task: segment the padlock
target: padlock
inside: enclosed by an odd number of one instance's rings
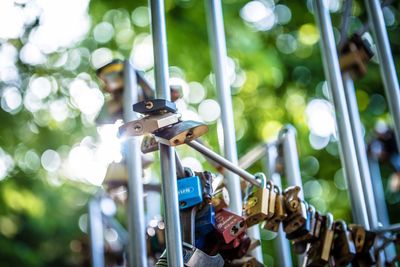
[[[183,93],[182,86],[174,84],[172,85],[170,85],[171,100],[174,102],[179,99],[183,96]]]
[[[154,134],[158,142],[170,146],[176,146],[184,144],[184,143],[192,141],[201,136],[205,134],[208,130],[208,126],[202,123],[193,121],[181,121],[169,127],[155,133]]]
[[[307,244],[313,241],[314,241],[315,237],[314,233],[315,229],[316,219],[316,213],[315,208],[311,205],[308,204],[307,211],[308,217],[305,225],[301,228],[295,232],[290,234],[292,236],[286,237],[290,240],[293,239],[293,248],[294,252],[298,254],[302,254],[306,251],[307,247]]]
[[[322,214],[320,214],[317,210],[315,213],[315,218],[314,235],[315,239],[316,239],[320,238],[321,230],[324,222],[324,218]]]
[[[276,198],[277,192],[276,194],[276,189],[272,181],[273,180],[268,180],[266,184],[266,187],[269,192],[268,199],[268,206],[267,215],[267,219],[269,219],[273,217],[275,213]]]
[[[285,219],[287,215],[285,209],[285,205],[284,198],[281,192],[280,188],[275,185],[274,188],[276,193],[275,204],[275,209],[274,216],[266,220],[263,226],[264,229],[276,232],[279,230],[279,226],[281,222]]]
[[[143,138],[141,145],[141,152],[145,154],[157,151],[159,148],[159,144],[156,139],[153,135],[145,135]]]
[[[330,266],[346,266],[351,263],[356,254],[356,250],[354,242],[352,237],[352,233],[348,230],[345,222],[341,220],[335,222],[335,233],[333,245],[332,250],[332,254],[330,258]]]
[[[217,212],[224,208],[226,208],[229,206],[230,202],[229,194],[227,189],[224,187],[222,187],[222,188],[214,192],[213,196],[212,197],[211,202],[215,209],[215,212]]]
[[[176,104],[172,102],[165,99],[152,99],[150,100],[145,100],[137,103],[133,105],[133,111],[146,115],[150,115],[168,113],[166,112],[172,113],[176,113],[177,111]]]
[[[185,267],[209,267],[213,266],[218,267],[224,267],[224,262],[223,258],[219,254],[212,256],[208,255],[199,249],[187,243],[183,243],[183,261]],[[158,267],[168,267],[167,256],[167,251],[165,250],[159,259],[155,266]],[[172,267],[174,266],[169,266]]]
[[[334,223],[332,214],[328,213],[324,218],[324,224],[323,231],[321,234],[320,238],[311,243],[310,249],[308,250],[307,257],[307,262],[305,262],[305,266],[314,267],[320,267],[324,266],[329,262],[329,258],[331,254],[332,244],[333,246],[334,230]]]
[[[211,203],[213,192],[212,184],[213,180],[214,177],[212,173],[208,171],[203,171],[205,172],[198,172],[194,173],[200,178],[202,184],[203,192],[203,201],[206,203]]]
[[[246,230],[246,226],[245,221],[243,217],[236,214],[225,209],[222,209],[216,213],[216,229],[218,233],[222,236],[223,240],[226,244],[231,242]]]
[[[226,245],[221,247],[220,252],[221,256],[226,260],[232,261],[230,260],[232,260],[241,258],[246,255],[249,250],[251,243],[251,239],[244,233],[238,237],[238,238],[234,240],[238,242],[231,242],[232,246]]]
[[[352,234],[353,239],[355,244],[355,248],[357,253],[352,262],[352,266],[357,267],[362,267],[371,266],[376,263],[376,259],[374,250],[374,246],[376,234],[370,231],[365,230],[365,228],[359,225],[350,225],[349,228]]]
[[[193,206],[180,210],[180,218],[181,226],[182,238],[183,242],[185,242],[191,245],[195,245],[195,219],[197,212],[197,206]]]
[[[146,134],[150,134],[176,123],[179,122],[180,114],[172,113],[166,113],[162,114],[158,114],[154,115],[146,116],[137,120],[131,121],[126,123],[119,127],[119,136],[140,136]]]
[[[300,187],[296,186],[292,186],[287,188],[284,192],[285,203],[285,207],[287,212],[287,216],[283,222],[283,227],[286,234],[290,234],[294,232],[304,226],[307,220],[307,212],[305,202],[300,199],[298,195],[300,191]]]
[[[203,237],[208,234],[215,230],[216,225],[215,216],[215,212],[214,207],[210,204],[205,204],[202,208],[202,209],[197,211],[195,222],[195,234],[196,240],[199,238]]]
[[[202,198],[203,191],[200,179],[198,176],[193,176],[189,177],[183,178],[177,180],[179,205],[180,209],[184,209],[195,206],[196,205],[201,203],[203,199]]]
[[[227,267],[263,267],[264,265],[251,256],[245,256],[240,259],[236,259],[232,261],[225,264],[224,266]]]
[[[347,42],[343,47],[340,52],[340,56],[339,61],[341,69],[344,72],[349,70],[354,77],[359,77],[365,75],[367,71],[366,65],[373,55],[373,53],[368,42],[368,41],[362,39],[360,35],[354,34]]]
[[[250,227],[259,223],[266,219],[268,217],[269,211],[268,207],[269,203],[269,196],[271,191],[273,190],[273,184],[269,183],[267,183],[266,178],[263,174],[260,173],[255,176],[262,186],[259,188],[254,188],[253,184],[249,184],[247,188],[243,206],[243,215],[245,218],[247,227]],[[270,186],[267,189],[266,185]],[[270,189],[272,185],[272,190]]]
[[[103,66],[96,71],[96,74],[99,78],[104,84],[104,90],[108,92],[113,94],[117,92],[118,91],[122,91],[123,89],[124,84],[123,77],[123,67],[124,69],[123,62],[120,60],[114,60],[109,63]]]

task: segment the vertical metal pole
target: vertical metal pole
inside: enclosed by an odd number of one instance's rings
[[[387,101],[388,101],[389,109],[393,119],[394,129],[398,150],[400,151],[400,90],[399,83],[388,37],[386,29],[380,1],[378,0],[365,0],[365,3],[372,31],[376,45],[379,62],[380,70],[384,85]]]
[[[284,171],[285,177],[289,186],[300,186],[301,190],[298,196],[304,200],[304,195],[303,191],[301,174],[299,164],[299,159],[296,140],[296,132],[295,128],[291,125],[285,125],[279,134],[279,141],[282,148],[282,153],[281,157],[283,158],[284,166]],[[299,266],[301,266],[304,259],[303,255],[298,255]]]
[[[379,227],[389,227],[390,223],[388,211],[385,198],[385,194],[383,186],[380,168],[379,163],[374,157],[368,156],[368,162],[372,180],[373,188],[373,192],[375,196],[376,205],[377,209],[377,215],[380,223]],[[396,249],[394,244],[390,244],[385,250],[385,255],[388,260],[393,259],[396,255]]]
[[[364,139],[362,132],[362,128],[357,102],[354,85],[354,83],[351,77],[350,73],[346,72],[347,73],[343,73],[343,79],[344,91],[346,99],[347,106],[349,113],[350,122],[355,148],[356,155],[360,173],[363,192],[364,194],[368,217],[370,227],[373,229],[377,228],[379,224],[374,193],[373,188],[370,171],[369,170],[367,155]]]
[[[279,266],[292,267],[292,260],[289,241],[286,239],[282,224],[280,224],[278,232],[276,237],[274,241],[275,248],[277,252],[278,263],[276,265],[274,262],[274,266]],[[276,171],[276,166],[277,162],[278,154],[277,148],[275,144],[267,144],[266,147],[265,170],[268,178],[269,176],[274,183],[282,189],[281,179],[280,175]]]
[[[160,144],[161,171],[162,179],[162,190],[165,208],[164,212],[166,228],[166,241],[168,266],[183,267],[183,257],[178,199],[176,174],[175,155],[175,148]],[[164,7],[164,0],[150,0],[154,57],[155,69],[156,97],[171,100],[169,85],[168,60]]]
[[[360,224],[369,229],[369,225],[366,205],[364,201],[364,195],[362,189],[361,181],[353,140],[353,136],[351,131],[350,120],[346,103],[343,84],[338,59],[330,15],[325,0],[314,0],[314,13],[321,37],[320,43],[324,70],[330,92],[331,98],[336,114],[336,121],[339,140],[340,157],[349,189],[352,211],[355,223]]]
[[[129,246],[129,267],[140,266],[147,266],[147,256],[145,236],[145,222],[143,196],[142,173],[142,168],[139,139],[136,137],[128,137],[124,144],[126,148],[124,156],[127,164],[128,178],[128,227],[130,239]],[[124,92],[123,115],[124,122],[128,122],[138,118],[137,114],[132,109],[132,105],[138,102],[138,95],[136,79],[136,75],[134,70],[129,61],[125,61],[124,66]]]
[[[284,163],[284,171],[287,182],[289,186],[298,186],[302,189],[302,181],[300,169],[299,164],[299,158],[297,149],[296,138],[296,132],[295,128],[291,125],[285,125],[283,129],[279,132],[279,140],[281,144],[282,148],[282,155]],[[299,196],[304,200],[303,190],[301,190]]]
[[[206,9],[208,25],[208,30],[212,53],[212,58],[215,75],[217,93],[220,106],[221,106],[221,119],[223,130],[224,156],[235,165],[238,165],[234,119],[229,78],[226,67],[227,65],[227,55],[225,37],[222,6],[220,0],[206,0]],[[241,214],[242,210],[242,199],[240,181],[238,176],[231,172],[226,171],[227,186],[231,197],[230,209],[237,214]],[[260,239],[260,234],[259,225],[248,229],[249,236],[256,239]],[[263,263],[262,248],[258,247],[250,253],[259,261]]]
[[[104,250],[103,224],[102,217],[102,213],[98,199],[96,198],[91,199],[89,203],[88,211],[89,223],[89,232],[91,249],[92,267],[105,267]]]

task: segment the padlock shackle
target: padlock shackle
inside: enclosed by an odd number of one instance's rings
[[[210,149],[198,142],[199,141],[193,140],[195,141],[187,142],[186,144],[207,157],[218,163],[227,169],[241,177],[241,178],[254,185],[254,186],[261,187],[261,183],[256,179],[254,175],[239,167],[235,165],[231,162]]]

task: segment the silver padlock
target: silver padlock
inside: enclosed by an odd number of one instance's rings
[[[184,266],[189,267],[224,267],[224,261],[220,254],[215,255],[211,256],[207,254],[193,246],[183,242],[183,254]],[[166,249],[159,259],[155,266],[158,267],[168,267],[167,258],[167,254]]]
[[[146,134],[150,134],[165,127],[179,122],[180,114],[174,113],[164,113],[166,114],[149,115],[137,120],[126,123],[119,128],[119,136],[140,136]]]

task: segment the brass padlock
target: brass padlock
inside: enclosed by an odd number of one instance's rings
[[[165,113],[163,114],[158,114],[154,115],[146,116],[137,120],[126,123],[119,127],[119,136],[140,136],[146,134],[150,134],[162,129],[166,127],[179,122],[180,114],[172,113]]]
[[[271,218],[273,217],[275,213],[276,195],[277,195],[276,192],[275,187],[272,181],[273,180],[268,180],[266,184],[266,187],[269,192],[268,201],[268,207],[267,218]]]
[[[285,202],[285,207],[287,212],[287,216],[283,222],[284,230],[286,234],[290,234],[301,228],[305,224],[307,220],[307,212],[305,202],[300,199],[298,195],[300,191],[300,187],[296,186],[292,186],[287,188],[284,192]]]
[[[301,228],[292,234],[296,234],[296,236],[294,240],[293,241],[293,249],[295,253],[300,254],[304,253],[306,251],[308,243],[312,242],[315,238],[314,234],[316,222],[316,213],[315,208],[311,205],[308,204],[307,210],[308,216],[306,224]],[[288,237],[286,238],[290,239],[292,238]]]
[[[213,196],[212,197],[211,202],[215,209],[215,212],[217,212],[224,208],[226,208],[229,206],[230,200],[228,190],[224,187],[222,187],[222,188],[214,192]]]
[[[356,250],[354,242],[352,237],[352,233],[348,230],[345,222],[341,220],[335,222],[335,234],[332,251],[332,254],[330,258],[330,266],[346,266],[351,263],[356,254]]]
[[[255,175],[257,180],[260,181],[261,187],[254,189],[254,186],[250,183],[247,188],[243,206],[243,215],[245,218],[247,226],[250,227],[259,223],[266,219],[268,216],[268,212],[269,198],[270,190],[266,188],[266,177],[260,173]],[[272,191],[274,186],[269,183],[270,188],[272,185]]]
[[[334,223],[332,214],[328,213],[324,218],[324,223],[322,232],[320,238],[311,243],[307,253],[306,261],[304,266],[321,267],[325,266],[328,263],[331,252],[333,242],[334,234]]]
[[[376,234],[370,231],[365,230],[365,228],[359,225],[353,225],[355,224],[349,226],[355,245],[356,251],[356,255],[352,262],[352,266],[356,267],[373,266],[376,262],[374,247],[375,240]]]
[[[145,135],[143,138],[141,145],[141,152],[145,154],[157,151],[159,148],[159,144],[156,139],[153,135]]]
[[[281,222],[285,219],[287,215],[285,209],[285,205],[284,198],[281,192],[280,188],[275,185],[274,188],[276,192],[275,205],[275,211],[274,216],[268,219],[266,219],[263,228],[271,231],[276,232],[279,230],[279,226]]]
[[[123,77],[123,67],[124,69],[123,62],[120,60],[114,60],[109,63],[103,66],[96,71],[96,74],[103,83],[104,85],[103,87],[105,91],[106,91],[113,94],[117,92],[118,91],[122,91],[123,89],[124,84]]]
[[[170,146],[176,146],[184,144],[184,143],[192,141],[201,136],[205,134],[208,130],[208,126],[202,123],[193,121],[181,121],[169,127],[155,133],[154,134],[156,137],[157,141],[163,144]]]
[[[339,61],[342,72],[350,71],[353,77],[359,77],[365,75],[367,72],[367,67],[366,65],[373,55],[373,53],[368,42],[362,39],[360,35],[354,34],[347,42],[343,47],[340,52],[340,57]]]

